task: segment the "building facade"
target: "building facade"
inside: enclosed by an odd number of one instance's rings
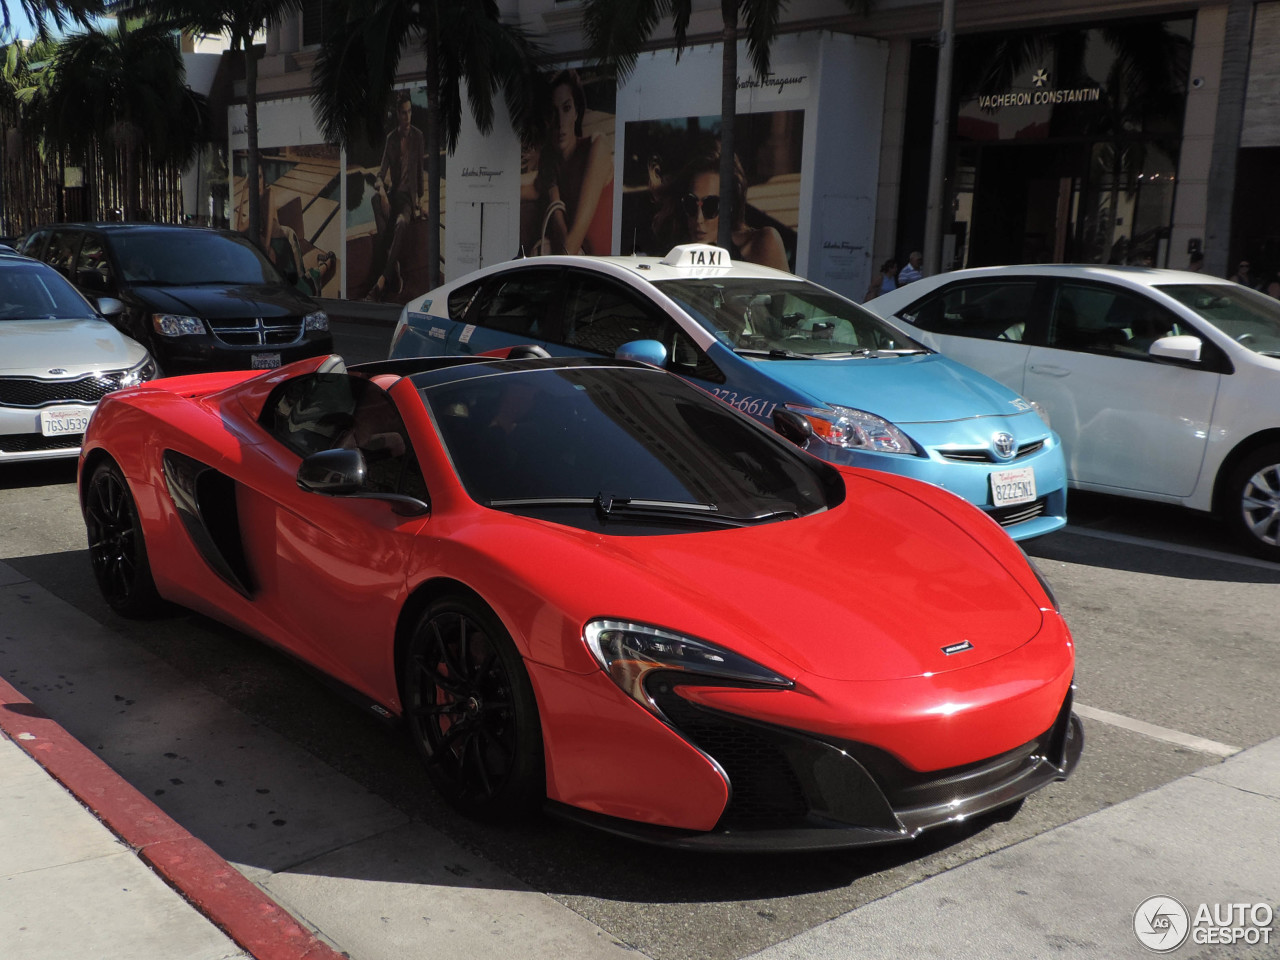
[[[881,262],[924,247],[931,181],[941,177],[941,268],[1020,262],[1144,263],[1181,268],[1198,251],[1211,271],[1225,273],[1240,258],[1276,271],[1280,260],[1280,1],[1208,3],[1056,0],[1030,5],[998,0],[956,0],[945,116],[936,117],[942,3],[878,0],[861,16],[834,0],[797,0],[786,8],[767,77],[752,76],[744,46],[739,55],[735,151],[746,220],[734,228],[736,255],[777,263],[859,300]],[[465,122],[458,150],[445,160],[443,272],[450,279],[487,263],[545,251],[663,253],[671,243],[688,239],[719,186],[708,174],[718,147],[720,90],[719,3],[695,2],[689,45],[680,56],[660,34],[624,81],[589,63],[577,0],[508,0],[503,12],[543,38],[554,78],[549,109],[569,118],[541,144],[524,144],[500,121],[487,137]],[[337,261],[319,285],[322,295],[405,301],[433,286],[422,267],[425,225],[414,217],[391,240],[379,209],[379,189],[414,194],[387,165],[425,106],[423,61],[414,53],[402,60],[401,116],[387,110],[385,141],[338,148],[324,143],[308,101],[324,6],[313,2],[269,35],[259,71],[259,135],[270,214],[289,231],[302,262]],[[243,182],[244,108],[234,103],[229,112],[232,226],[244,226],[248,184]],[[934,128],[946,130],[947,146],[941,171],[930,156]]]

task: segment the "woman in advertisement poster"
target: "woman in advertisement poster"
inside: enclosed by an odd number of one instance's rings
[[[576,70],[564,70],[555,75],[550,83],[553,118],[548,141],[537,156],[538,170],[535,182],[536,193],[546,203],[542,215],[540,238],[535,245],[534,254],[558,253],[608,255],[612,245],[612,210],[613,154],[606,137],[583,135],[583,119],[586,109],[584,88]]]
[[[660,208],[654,219],[654,232],[664,249],[686,242],[717,244],[722,197],[719,169],[720,159],[718,147],[693,158],[673,179],[664,182],[659,191]],[[735,156],[733,189],[734,213],[730,251],[731,258],[773,267],[789,272],[791,268],[781,233],[772,225],[753,228],[746,224],[746,177],[740,162]]]

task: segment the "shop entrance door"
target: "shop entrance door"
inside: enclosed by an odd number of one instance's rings
[[[1079,179],[1088,161],[1088,150],[1068,145],[989,144],[981,147],[976,175],[968,266],[1072,261],[1075,250],[1074,235]]]

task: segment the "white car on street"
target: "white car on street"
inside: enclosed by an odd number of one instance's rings
[[[123,309],[119,300],[103,299],[96,308],[53,268],[24,256],[0,252],[0,463],[78,456],[84,431],[99,400],[109,392],[154,378],[159,371],[148,350],[113,327],[99,311]]]
[[[1040,406],[1062,439],[1071,487],[1176,504],[1219,514],[1251,552],[1280,561],[1280,301],[1233,282],[1198,273],[1135,267],[1040,264],[969,269],[928,277],[871,300],[865,306],[885,318],[901,322],[911,335],[948,356],[991,376]]]

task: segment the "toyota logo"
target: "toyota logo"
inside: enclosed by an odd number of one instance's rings
[[[1013,457],[1016,450],[1016,445],[1014,437],[1010,434],[1006,432],[1001,432],[994,435],[992,439],[993,448],[1000,459],[1007,460]]]

